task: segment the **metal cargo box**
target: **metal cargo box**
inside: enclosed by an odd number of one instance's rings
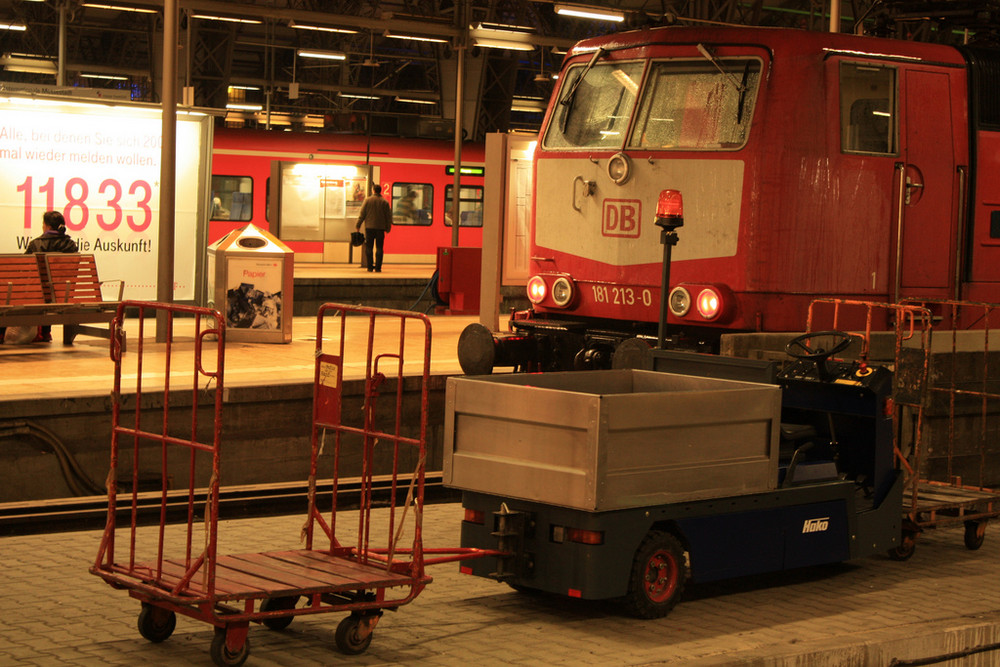
[[[593,511],[611,510],[766,491],[776,488],[781,395],[778,386],[637,370],[611,370],[448,378],[444,451],[444,483],[456,488]]]

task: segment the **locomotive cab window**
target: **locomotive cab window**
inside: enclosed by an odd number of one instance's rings
[[[552,149],[569,148],[616,148],[622,146],[637,95],[644,66],[643,62],[598,63],[591,67],[587,64],[574,65],[566,73],[558,95],[556,107],[545,134],[544,147]]]
[[[761,65],[758,59],[720,59],[715,63],[709,62],[671,61],[654,63],[644,89],[641,104],[628,147],[676,150],[733,150],[741,148],[746,142],[757,94]]]
[[[459,202],[460,227],[483,227],[483,196],[484,188],[480,186],[461,186]],[[447,185],[445,191],[445,224],[450,227],[452,223],[452,201],[454,185]]]
[[[210,220],[226,220],[246,222],[252,220],[252,178],[245,176],[212,176],[211,182],[212,190],[211,213]]]
[[[856,153],[890,155],[896,154],[898,142],[898,129],[896,109],[896,70],[888,67],[854,63],[840,63],[840,101],[842,150],[846,153]]]
[[[421,183],[394,183],[392,189],[392,199],[393,223],[397,225],[410,225],[427,226],[431,224],[433,219],[432,209],[433,195],[433,185]]]

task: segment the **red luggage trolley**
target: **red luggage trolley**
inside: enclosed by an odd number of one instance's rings
[[[320,309],[317,326],[314,409],[308,518],[304,529],[305,549],[219,556],[218,518],[225,327],[219,312],[200,308],[126,301],[118,309],[111,346],[115,369],[108,519],[95,564],[89,571],[142,602],[138,620],[140,635],[153,642],[165,641],[173,632],[177,613],[207,622],[217,628],[210,653],[217,665],[240,665],[247,659],[249,623],[257,621],[273,629],[285,628],[295,616],[341,611],[350,613],[336,628],[336,645],[347,654],[361,653],[369,646],[374,628],[383,611],[411,602],[432,578],[426,575],[422,540],[430,339],[430,321],[421,314],[327,304]],[[348,465],[360,465],[362,492],[355,536],[338,540],[337,509],[338,473]],[[350,337],[351,349],[367,349],[364,362],[355,365],[364,375],[363,408],[356,427],[341,422],[346,342]],[[154,456],[161,462],[159,527],[136,527],[140,460],[148,466]],[[130,400],[123,397],[123,319],[127,309],[139,309],[134,409],[124,409]],[[143,340],[143,317],[154,313],[167,318],[168,342],[154,347]],[[419,376],[420,425],[403,423],[403,390],[412,391]],[[323,352],[325,318],[338,317],[339,341],[334,354]],[[388,505],[372,512],[373,481],[390,482]],[[476,555],[465,549],[438,549],[432,562],[448,562]],[[194,320],[194,339],[173,337],[178,314]],[[172,366],[188,363],[189,391],[177,392],[171,386],[178,376]],[[186,520],[168,526],[168,507],[176,506],[180,495],[186,508]],[[119,473],[119,450],[129,444],[131,465],[131,480]],[[163,379],[162,402],[142,385],[144,376]],[[212,399],[212,425],[199,424],[200,404]],[[332,485],[320,491],[320,465],[332,464]],[[392,406],[380,413],[377,400],[381,392],[390,393]],[[399,337],[387,352],[375,352],[387,335]],[[329,490],[331,510],[327,519],[318,504]],[[130,507],[120,507],[119,496],[131,496]],[[419,357],[411,367],[406,364],[404,353]],[[147,561],[139,558],[140,545],[151,554]],[[159,360],[165,364],[161,371],[149,373]],[[410,545],[399,545],[405,532]],[[153,405],[153,417],[142,415]],[[167,490],[172,482],[182,490]],[[174,547],[181,553],[167,556]]]

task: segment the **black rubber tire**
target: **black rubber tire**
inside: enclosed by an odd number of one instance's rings
[[[898,561],[905,561],[912,557],[915,551],[916,543],[916,533],[908,531],[904,531],[902,537],[902,541],[899,546],[888,550],[887,554],[890,559]]]
[[[649,619],[662,617],[668,614],[681,598],[687,577],[687,567],[684,556],[684,550],[678,539],[669,533],[658,531],[650,531],[636,551],[630,575],[628,590],[623,602],[626,609],[633,616]]]
[[[286,596],[284,597],[270,598],[266,599],[261,603],[260,610],[262,612],[293,609],[298,602],[299,596]],[[271,630],[282,630],[288,627],[294,618],[293,614],[287,616],[262,619],[262,623]]]
[[[371,644],[374,633],[370,633],[363,639],[358,638],[358,628],[362,620],[361,616],[352,614],[344,618],[338,625],[335,635],[335,642],[339,650],[346,655],[358,655],[365,652]]]
[[[964,542],[967,549],[972,550],[978,550],[983,544],[985,536],[985,525],[981,533],[980,528],[981,522],[973,520],[964,522],[965,529],[964,534]]]
[[[250,643],[249,637],[247,637],[242,646],[237,652],[231,652],[226,646],[226,632],[224,628],[216,628],[210,649],[210,654],[214,663],[220,667],[237,667],[243,664],[247,659],[249,655]]]
[[[142,637],[153,643],[158,643],[170,638],[176,626],[176,613],[144,602],[137,621],[138,630]]]

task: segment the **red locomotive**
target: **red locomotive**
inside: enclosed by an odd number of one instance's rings
[[[711,349],[722,333],[738,331],[802,331],[809,302],[819,296],[894,302],[909,297],[997,301],[1000,294],[1000,51],[986,46],[955,46],[786,29],[663,27],[584,40],[569,52],[545,119],[535,156],[535,196],[528,295],[534,307],[512,319],[512,333],[488,337],[474,324],[460,344],[459,357],[468,373],[486,372],[500,364],[543,369],[609,367],[623,342],[634,337],[655,342],[660,313],[662,277],[669,273],[665,326],[673,344]],[[656,224],[660,192],[667,189],[681,192],[684,216],[668,268],[664,266],[663,228]]]
[[[394,262],[434,263],[438,246],[452,245],[451,202],[454,186],[454,143],[449,140],[410,139],[393,137],[227,129],[218,127],[214,132],[212,167],[213,208],[209,225],[209,244],[236,228],[252,223],[279,235],[305,261],[329,261],[326,243],[347,244],[370,178],[383,186],[383,194],[393,206],[395,225],[385,253]],[[483,194],[483,144],[465,143],[462,154],[463,172],[460,191],[460,245],[481,246]],[[280,190],[277,201],[272,202],[271,192]],[[282,185],[271,181],[276,175]]]

